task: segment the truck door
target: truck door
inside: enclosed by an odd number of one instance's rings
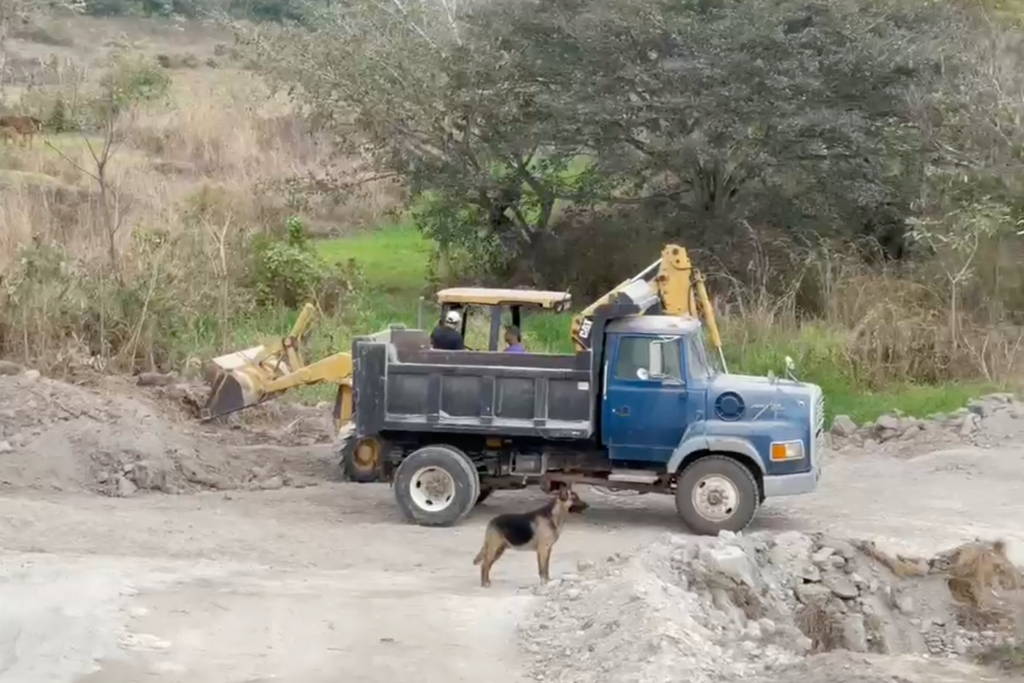
[[[687,390],[682,369],[683,346],[681,337],[623,336],[617,339],[605,369],[605,383],[602,420],[604,442],[613,460],[667,462],[687,427]]]

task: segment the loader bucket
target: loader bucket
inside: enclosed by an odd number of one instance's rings
[[[231,413],[258,404],[268,396],[263,389],[266,380],[257,365],[242,365],[231,361],[236,360],[233,356],[214,359],[213,371],[214,375],[211,393],[205,405],[200,412],[200,419],[207,420]]]
[[[246,408],[240,383],[230,371],[219,375],[213,384],[211,393],[205,405],[200,412],[201,419],[207,420]]]

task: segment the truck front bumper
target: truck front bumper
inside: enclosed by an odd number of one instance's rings
[[[810,471],[802,473],[783,475],[765,476],[763,482],[765,498],[795,495],[813,492],[817,487],[821,474],[821,467],[817,463]]]

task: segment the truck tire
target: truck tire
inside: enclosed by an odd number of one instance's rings
[[[386,442],[378,437],[365,437],[357,440],[354,436],[349,439],[342,449],[342,460],[341,464],[345,478],[351,481],[362,483],[369,483],[379,481],[381,460],[388,447]]]
[[[404,459],[397,469],[394,481],[395,496],[400,509],[408,520],[424,526],[449,526],[458,522],[472,510],[481,494],[479,475],[474,465],[466,455],[456,448],[444,445],[432,445],[417,450]]]
[[[753,475],[744,465],[729,457],[720,455],[710,455],[698,459],[684,469],[677,480],[676,499],[677,511],[689,528],[696,533],[704,535],[716,535],[723,530],[738,532],[745,528],[753,519],[759,506],[759,488]]]

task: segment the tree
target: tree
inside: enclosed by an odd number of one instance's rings
[[[575,194],[578,182],[567,170],[580,151],[578,140],[559,141],[556,126],[534,103],[545,84],[524,80],[516,65],[486,34],[489,27],[466,23],[451,3],[362,0],[342,8],[320,10],[304,24],[314,27],[310,35],[305,28],[278,29],[262,27],[248,37],[267,71],[292,87],[295,95],[335,138],[340,149],[364,155],[382,174],[398,175],[421,200],[417,212],[422,226],[444,245],[487,243],[504,251],[503,264],[542,248],[558,198]]]
[[[104,235],[111,272],[116,280],[121,283],[121,271],[117,245],[118,236],[124,225],[130,208],[130,198],[122,193],[120,185],[111,175],[111,164],[120,149],[130,122],[140,104],[164,96],[169,88],[170,79],[165,72],[145,58],[126,55],[115,55],[112,60],[87,108],[91,113],[94,130],[81,129],[81,135],[90,159],[88,165],[81,165],[48,140],[47,145],[66,161],[93,180],[98,194],[99,228]]]
[[[670,236],[713,251],[736,267],[743,264],[746,223],[786,239],[871,237],[885,242],[889,258],[902,255],[906,220],[923,194],[926,172],[945,137],[931,135],[929,128],[963,110],[978,88],[965,87],[975,29],[968,15],[950,6],[904,0],[743,0],[520,0],[459,6],[415,0],[360,0],[342,7],[321,8],[305,29],[266,30],[250,35],[266,69],[293,87],[293,94],[352,151],[361,151],[378,170],[401,177],[419,198],[419,223],[443,244],[483,247],[491,268],[507,274],[510,260],[527,260],[559,237],[554,219],[559,201],[581,206],[641,206],[654,222],[636,226],[637,239],[656,243]]]

